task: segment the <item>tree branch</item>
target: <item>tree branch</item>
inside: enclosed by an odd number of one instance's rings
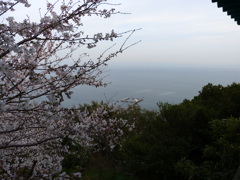
[[[49,141],[64,138],[61,136],[57,136],[59,137],[54,137],[45,139],[34,143],[24,144],[16,144],[6,145],[2,145],[1,144],[0,149],[15,148],[27,147],[36,146],[45,142],[48,142]]]

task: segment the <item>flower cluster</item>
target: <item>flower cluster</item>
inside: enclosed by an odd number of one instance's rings
[[[91,142],[91,146],[94,147],[95,151],[99,151],[100,150],[102,151],[107,150],[111,151],[117,146],[121,146],[121,144],[120,144],[124,134],[124,131],[130,131],[134,128],[134,124],[130,124],[127,120],[120,118],[113,117],[110,115],[114,113],[117,114],[124,110],[125,112],[125,109],[121,109],[119,106],[117,109],[115,105],[101,104],[97,109],[90,113],[84,118],[81,121],[81,127],[83,127],[83,130],[86,130],[86,133],[92,141]],[[81,117],[83,116],[79,116],[77,117]]]
[[[1,133],[0,146],[0,151],[1,157],[0,166],[4,173],[0,175],[1,178],[19,178],[18,172],[27,167],[29,171],[32,168],[31,177],[49,177],[57,175],[62,175],[61,162],[63,159],[63,154],[68,152],[68,146],[62,146],[63,138],[68,138],[84,147],[93,147],[97,150],[102,149],[98,145],[104,142],[104,147],[108,147],[112,149],[120,143],[121,138],[123,135],[123,130],[131,126],[126,120],[114,118],[114,119],[103,117],[108,113],[106,110],[106,106],[100,106],[98,109],[90,113],[87,111],[81,111],[77,109],[53,108],[47,113],[43,111],[44,112],[29,111],[31,112],[5,113],[0,115],[1,120],[0,125]],[[48,108],[41,105],[42,110]]]
[[[119,144],[123,133],[123,129],[130,129],[133,127],[125,120],[114,117],[111,118],[107,117],[108,110],[117,111],[116,108],[109,109],[103,106],[92,112],[84,111],[74,108],[67,109],[62,107],[61,104],[66,98],[71,98],[72,88],[81,85],[86,85],[98,87],[107,85],[101,79],[102,71],[110,59],[123,51],[125,43],[117,51],[105,56],[101,55],[96,61],[91,60],[87,61],[83,61],[84,54],[77,57],[73,56],[74,52],[79,52],[80,47],[85,46],[89,48],[94,48],[99,41],[111,41],[119,36],[113,31],[104,35],[101,33],[97,33],[92,37],[86,35],[79,29],[83,25],[81,19],[85,16],[97,15],[106,18],[115,12],[113,9],[108,10],[104,9],[100,9],[103,2],[106,6],[106,0],[64,1],[58,6],[55,4],[47,3],[47,11],[45,15],[41,17],[39,22],[31,22],[30,18],[18,22],[11,16],[11,12],[21,3],[27,8],[31,7],[27,0],[2,0],[0,3],[0,18],[4,15],[9,15],[7,18],[3,18],[0,25],[0,179],[53,179],[69,179],[73,177],[77,178],[81,177],[81,173],[77,172],[70,174],[64,173],[61,166],[61,161],[64,159],[63,154],[68,153],[69,147],[62,142],[66,138],[70,139],[74,142],[86,147],[91,146],[97,147],[97,143],[105,142],[105,147],[112,149]],[[65,59],[69,61],[68,64],[64,64]],[[60,10],[55,10],[56,7],[60,7]]]

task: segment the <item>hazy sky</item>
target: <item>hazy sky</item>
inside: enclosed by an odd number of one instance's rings
[[[118,11],[132,13],[127,15],[115,15],[111,18],[102,21],[97,18],[89,18],[85,21],[85,30],[91,32],[102,32],[114,29],[118,32],[122,32],[133,29],[143,28],[134,34],[129,43],[141,40],[141,43],[129,49],[124,53],[115,59],[115,63],[132,64],[149,64],[153,65],[158,64],[205,65],[230,66],[240,67],[240,26],[225,13],[222,12],[222,9],[218,8],[216,3],[212,3],[211,0],[111,0],[108,2],[123,4],[115,7]],[[34,6],[38,8],[40,3],[45,5],[45,0],[38,1],[32,0],[28,1]],[[22,9],[21,15],[28,13],[31,17],[39,14],[30,10],[28,11]],[[124,38],[117,42],[119,43],[123,42]]]
[[[130,12],[133,14],[122,17],[121,22],[115,22],[116,29],[128,29],[141,27],[143,29],[134,35],[134,38],[143,40],[142,42],[125,53],[123,60],[138,62],[144,61],[153,62],[181,64],[219,65],[238,65],[240,68],[240,26],[218,7],[217,9],[217,4],[210,1],[212,0],[129,0],[122,0],[122,11]]]

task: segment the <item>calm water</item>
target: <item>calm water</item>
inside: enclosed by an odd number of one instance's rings
[[[74,94],[71,99],[64,103],[65,107],[71,104],[79,105],[77,104],[89,103],[93,101],[119,100],[127,97],[140,98],[145,100],[139,104],[144,108],[149,109],[157,109],[156,103],[160,101],[172,103],[179,103],[186,99],[191,99],[198,94],[202,87],[208,83],[228,85],[234,82],[240,82],[240,68],[235,67],[231,68],[189,67],[177,66],[161,66],[157,67],[142,67],[112,68],[104,74],[109,76],[105,78],[105,82],[112,82],[105,88],[99,88],[84,86],[79,87],[74,90]]]

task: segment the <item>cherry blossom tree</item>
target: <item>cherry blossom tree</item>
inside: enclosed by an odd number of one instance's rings
[[[20,22],[10,15],[20,4],[24,5],[26,9],[32,7],[27,0],[0,0],[0,17],[2,18],[0,24],[0,179],[72,179],[81,177],[81,173],[66,174],[62,169],[61,163],[64,158],[63,154],[68,153],[68,146],[63,143],[64,138],[70,139],[72,143],[76,143],[86,147],[91,146],[96,146],[93,142],[93,138],[99,135],[104,136],[110,148],[113,149],[120,141],[122,134],[122,128],[132,129],[132,126],[128,124],[126,120],[114,118],[108,118],[108,112],[119,111],[119,107],[115,105],[109,106],[102,105],[92,112],[82,111],[76,108],[65,108],[60,105],[67,98],[71,98],[73,88],[80,85],[98,86],[106,86],[101,76],[104,67],[107,66],[108,61],[134,44],[126,47],[126,42],[135,30],[122,33],[117,33],[113,30],[105,34],[98,32],[92,36],[86,34],[81,30],[83,18],[94,15],[106,18],[117,13],[114,8],[106,9],[105,6],[114,7],[105,0],[69,0],[57,1],[53,3],[47,2],[47,10],[43,15],[39,14],[40,18],[39,22],[33,22],[30,17]],[[119,49],[108,54],[104,52],[95,60],[86,60],[87,54],[83,53],[77,57],[73,56],[74,52],[79,52],[81,47],[85,47],[89,49],[95,48],[100,41],[112,41],[117,38],[129,33],[123,42]]]

